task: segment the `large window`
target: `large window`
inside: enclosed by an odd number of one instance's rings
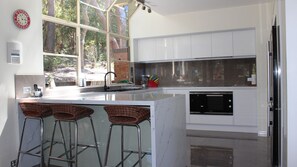
[[[132,6],[128,2],[112,0],[43,0],[43,44],[44,66],[44,72],[47,80],[54,79],[56,86],[62,86],[77,85],[80,79],[85,78],[87,85],[102,85],[104,80],[104,76],[107,71],[115,71],[117,75],[116,81],[113,77],[113,82],[117,82],[121,83],[129,81],[129,69],[130,63],[128,42],[129,44],[128,29],[128,6]]]

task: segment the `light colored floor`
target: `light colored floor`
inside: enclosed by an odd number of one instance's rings
[[[270,167],[270,145],[269,138],[263,137],[258,137],[257,134],[245,133],[220,132],[200,131],[193,131],[189,130],[187,133],[187,137],[189,145],[189,150],[191,165],[191,167]]]

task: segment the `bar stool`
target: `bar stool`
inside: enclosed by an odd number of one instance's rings
[[[24,119],[22,131],[21,136],[20,144],[17,157],[16,167],[18,167],[19,166],[20,154],[25,154],[33,156],[40,157],[40,166],[43,167],[44,165],[44,144],[50,141],[47,141],[43,139],[44,129],[44,118],[45,118],[52,115],[52,111],[50,107],[49,106],[45,104],[35,103],[19,103],[19,105],[25,117]],[[26,129],[27,120],[39,120],[40,124],[40,144],[26,151],[23,151],[22,148],[23,141],[25,129]],[[37,152],[33,153],[39,147],[41,149]]]
[[[132,166],[136,166],[138,162],[140,167],[142,166],[142,161],[141,159],[146,155],[151,153],[143,152],[142,153],[141,144],[141,130],[139,126],[140,123],[146,120],[150,121],[150,111],[149,109],[140,107],[132,106],[115,105],[113,106],[105,106],[104,108],[108,115],[108,118],[111,123],[108,138],[105,160],[105,166],[107,165],[111,135],[113,126],[117,126],[115,125],[121,126],[121,162],[115,166],[123,165],[121,166],[123,167],[124,161],[133,153],[138,153],[138,161]],[[130,151],[124,150],[124,137],[123,126],[133,126],[137,128],[138,148],[138,152],[134,151]],[[124,152],[129,152],[129,153],[124,159]]]
[[[91,119],[91,115],[95,111],[87,107],[75,105],[65,104],[53,104],[55,105],[51,105],[51,106],[55,120],[55,122],[52,136],[51,145],[49,153],[48,166],[50,166],[50,163],[51,159],[61,161],[67,162],[70,167],[74,162],[75,166],[76,167],[78,167],[78,155],[84,151],[89,148],[95,148],[96,150],[100,166],[102,166],[99,150],[97,143],[97,140],[94,127],[92,117]],[[78,144],[78,120],[89,117],[87,118],[89,118],[91,125],[94,138],[94,145]],[[58,123],[60,128],[62,140],[62,143],[64,147],[65,151],[66,152],[58,156],[52,156],[52,153],[56,128],[57,123]],[[69,150],[67,150],[65,140],[64,134],[62,129],[61,122],[68,122],[69,124]],[[74,148],[71,140],[71,123],[74,123],[75,128],[74,141]],[[78,147],[82,148],[78,153]],[[72,150],[74,149],[74,155],[72,155]],[[66,159],[61,157],[66,156]]]

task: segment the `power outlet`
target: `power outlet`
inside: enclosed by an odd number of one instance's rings
[[[30,94],[31,92],[31,87],[23,87],[23,94]]]
[[[16,160],[12,160],[11,163],[11,167],[16,167]]]

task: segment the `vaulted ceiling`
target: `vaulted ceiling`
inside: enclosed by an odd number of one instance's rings
[[[227,8],[232,7],[249,5],[262,3],[267,2],[272,0],[146,0],[145,2],[156,12],[163,15],[169,15],[183,13],[191,12],[195,11],[208,10],[222,8]]]

